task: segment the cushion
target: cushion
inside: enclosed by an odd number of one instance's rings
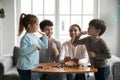
[[[113,76],[113,80],[120,80],[120,62],[115,62],[112,68]]]
[[[0,75],[6,73],[12,66],[13,68],[13,63],[12,56],[3,56],[2,58],[1,56],[0,63]]]
[[[13,65],[16,65],[19,54],[19,47],[15,46],[13,52]]]

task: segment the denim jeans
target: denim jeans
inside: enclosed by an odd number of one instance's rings
[[[40,80],[67,80],[63,78],[65,78],[65,75],[63,74],[41,74]]]
[[[76,74],[67,74],[67,80],[75,80],[75,78]]]
[[[31,75],[31,80],[40,80],[41,73],[40,75],[40,73],[36,73],[32,72]]]
[[[99,71],[95,73],[95,80],[108,80],[108,77],[110,73],[110,67],[108,66],[109,67],[101,68],[97,68],[98,70]]]
[[[76,74],[75,80],[88,80],[88,74],[86,73],[82,73],[80,74]]]
[[[29,70],[23,70],[17,69],[18,72],[20,77],[20,80],[31,80],[31,71]]]
[[[80,74],[67,74],[67,80],[87,80],[87,73],[82,73]]]

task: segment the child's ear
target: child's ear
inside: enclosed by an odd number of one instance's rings
[[[31,28],[31,24],[28,24],[28,28],[30,29]]]
[[[99,29],[97,30],[98,34],[99,34],[101,30]]]

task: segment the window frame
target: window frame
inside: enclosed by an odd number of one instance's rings
[[[54,27],[54,36],[56,39],[60,39],[60,32],[58,32],[60,28],[60,24],[59,25],[60,17],[59,17],[60,15],[59,15],[59,0],[55,0],[55,6],[57,6],[55,7],[55,19],[54,20],[55,20],[55,23],[53,22],[54,23],[54,26],[57,26],[57,28],[56,27]],[[99,13],[100,11],[99,11],[99,7],[100,5],[99,4],[100,4],[100,0],[93,0],[94,1],[94,10],[93,11],[94,13],[93,13],[93,18],[99,18]],[[16,2],[17,2],[17,4],[18,6],[17,6],[17,15],[20,16],[21,13],[21,0],[17,0]],[[80,14],[82,17],[81,18],[82,23],[81,26],[83,26],[83,16],[84,16],[84,14]],[[47,15],[47,14],[41,14],[41,16],[43,16],[43,20],[45,15]],[[17,17],[17,19],[18,21],[17,21],[17,24],[19,24],[18,22],[19,22],[19,17]],[[31,13],[33,13],[32,11],[33,11],[33,8],[31,7]],[[21,41],[18,38],[16,39],[17,41]],[[35,0],[31,0],[31,3]],[[71,20],[70,20],[70,25],[71,25]],[[44,0],[43,0],[43,3],[44,3]],[[34,6],[31,4],[31,6]],[[83,0],[82,0],[83,3]],[[18,30],[18,27],[17,30]],[[70,0],[71,1],[71,0]],[[83,6],[83,5],[82,6]],[[82,9],[83,9],[83,8]],[[83,11],[83,10],[82,10]],[[49,14],[48,14],[49,15]],[[71,16],[71,15],[70,15]],[[70,17],[71,18],[71,17]]]

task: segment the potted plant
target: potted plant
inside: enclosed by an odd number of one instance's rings
[[[1,8],[0,11],[0,18],[4,18],[5,16],[5,12],[3,8]]]

